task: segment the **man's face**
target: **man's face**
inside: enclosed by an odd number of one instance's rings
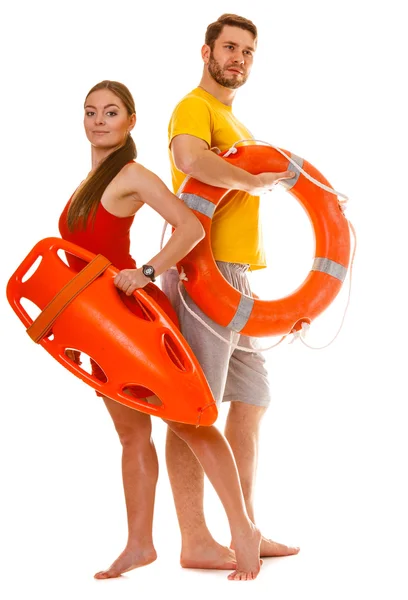
[[[208,69],[210,74],[216,82],[224,87],[232,89],[237,89],[245,83],[249,75],[252,65],[256,44],[252,34],[250,32],[237,27],[229,26],[224,26],[223,30],[214,44],[214,48],[210,53],[208,64]]]

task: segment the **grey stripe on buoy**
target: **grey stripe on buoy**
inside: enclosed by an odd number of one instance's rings
[[[254,298],[241,294],[240,301],[236,312],[233,318],[227,327],[234,331],[239,332],[244,328],[248,321],[250,317],[254,303]]]
[[[347,272],[347,268],[340,264],[330,259],[316,257],[314,260],[313,265],[311,270],[317,271],[324,272],[338,279],[343,282],[346,276]]]
[[[198,212],[212,219],[214,213],[216,208],[215,204],[199,196],[194,194],[183,193],[179,196],[189,208]]]
[[[288,191],[295,186],[298,180],[300,175],[300,171],[293,163],[289,162],[287,170],[295,171],[295,176],[290,179],[282,180],[278,183],[281,183]],[[290,156],[302,169],[303,165],[304,159],[296,155],[291,153]]]

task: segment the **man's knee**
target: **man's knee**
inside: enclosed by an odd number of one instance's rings
[[[240,422],[245,424],[249,427],[258,425],[261,421],[268,407],[266,406],[259,406],[247,403],[242,401],[237,400],[230,402],[230,406],[228,416],[229,419],[233,419]]]
[[[183,441],[187,443],[191,437],[191,435],[194,435],[194,426],[169,420],[165,420],[168,426],[168,434],[171,438],[172,434]]]

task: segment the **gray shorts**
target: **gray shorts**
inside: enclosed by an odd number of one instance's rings
[[[161,276],[161,287],[171,302],[179,318],[181,331],[197,358],[204,372],[218,406],[223,401],[238,401],[257,406],[267,407],[270,402],[270,392],[264,355],[256,350],[257,339],[239,334],[217,324],[203,313],[188,295],[184,287],[182,287],[183,296],[189,308],[208,324],[224,338],[234,345],[230,346],[220,340],[196,320],[185,308],[180,298],[178,288],[179,276],[176,269],[170,269]],[[235,288],[247,295],[251,295],[248,279],[246,275],[248,265],[223,262],[217,262],[217,266],[226,280]],[[254,352],[246,352],[235,348],[236,345],[253,348]]]

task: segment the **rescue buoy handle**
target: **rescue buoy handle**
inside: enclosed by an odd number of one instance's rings
[[[44,337],[45,337],[58,317],[80,293],[107,269],[111,262],[102,255],[97,255],[91,262],[66,284],[54,298],[48,304],[27,330],[28,335],[36,344]]]

